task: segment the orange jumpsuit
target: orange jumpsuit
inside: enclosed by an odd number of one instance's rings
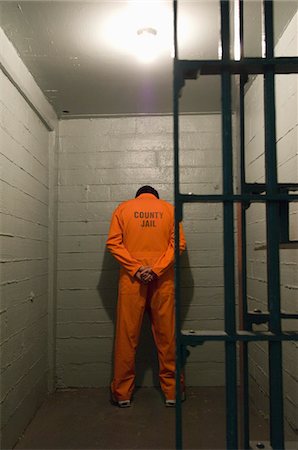
[[[112,393],[116,401],[131,400],[135,382],[135,356],[140,334],[144,311],[148,308],[152,326],[152,331],[158,353],[160,384],[166,399],[175,399],[175,337],[174,314],[174,209],[172,205],[157,198],[152,193],[144,193],[133,199],[120,204],[113,214],[106,246],[121,265],[118,294],[117,317],[114,360],[114,376],[111,386]],[[142,284],[134,276],[141,266],[150,266],[157,276],[150,284]],[[184,250],[186,246],[183,230],[180,225],[180,252]]]

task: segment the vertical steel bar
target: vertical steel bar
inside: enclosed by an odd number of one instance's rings
[[[240,315],[240,328],[247,330],[248,329],[247,318],[248,311],[247,298],[247,276],[246,225],[246,211],[244,203],[240,204],[239,219],[239,228],[238,232],[241,236],[241,241],[238,247],[241,254],[241,265],[239,264],[238,270],[240,271],[239,282],[239,296],[241,296],[241,311],[239,311]],[[242,406],[243,410],[242,417],[243,421],[242,430],[242,445],[245,450],[250,448],[249,439],[250,441],[249,432],[249,378],[248,355],[248,343],[243,341],[240,345],[240,366],[242,393]],[[242,75],[240,78],[240,155],[241,161],[240,165],[241,179],[241,193],[243,193],[243,188],[246,182],[245,173],[245,123],[244,119],[245,115],[244,92],[245,79]],[[239,301],[239,309],[240,307],[240,299]]]
[[[234,252],[234,206],[232,202],[224,202],[223,206],[224,222],[224,286],[225,308],[225,331],[229,334],[234,334],[236,329],[235,298]],[[228,71],[224,70],[221,76],[222,118],[222,138],[223,168],[223,194],[233,194],[233,166],[232,143],[231,91],[231,77]],[[227,426],[226,435],[226,443],[227,449],[238,449],[237,411],[237,371],[236,342],[225,342],[225,348],[226,362],[225,366],[226,370],[226,422]],[[222,59],[230,61],[230,27],[229,12],[230,2],[225,0],[220,0],[221,24]]]
[[[242,445],[244,450],[250,449],[250,433],[249,410],[249,375],[248,352],[248,343],[244,342],[240,344],[240,368],[242,388]],[[239,233],[241,234],[241,270],[239,282],[239,289],[242,300],[242,311],[240,311],[240,328],[247,330],[247,315],[248,311],[247,298],[247,258],[246,219],[246,209],[242,202],[239,213],[240,219]],[[240,118],[240,173],[241,195],[244,191],[244,187],[246,182],[245,157],[245,84],[247,80],[246,76],[240,75],[240,106],[239,110]],[[243,0],[240,0],[239,8],[240,44],[240,58],[244,58],[244,9]]]
[[[180,337],[181,333],[180,291],[180,274],[179,227],[179,223],[181,219],[181,203],[179,199],[180,182],[179,181],[179,100],[180,78],[176,62],[178,58],[177,31],[177,0],[174,0],[173,4],[174,36],[173,89],[173,116],[174,138],[174,192],[175,214],[175,261],[174,266],[175,288],[175,326],[176,348],[176,411],[175,418],[176,440],[176,450],[182,450],[182,417],[181,394],[180,384],[181,372],[181,341]]]
[[[279,249],[279,202],[267,201],[266,206],[267,257],[268,304],[269,312],[269,330],[277,334],[281,331],[280,298],[280,272]],[[282,344],[280,340],[276,342],[269,342],[269,377],[270,399],[270,439],[272,448],[281,450],[284,449],[284,441],[283,394],[282,363]],[[276,135],[275,124],[276,120],[275,109],[275,78],[274,69],[268,69],[264,76],[264,96],[265,118],[265,157],[267,193],[272,194],[278,193],[277,161],[276,148]],[[274,58],[273,2],[272,0],[263,0],[265,38],[265,58]]]

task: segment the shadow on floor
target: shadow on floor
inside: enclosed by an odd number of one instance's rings
[[[59,391],[49,396],[14,449],[61,449],[102,449],[106,450],[121,449],[147,449],[156,450],[175,449],[175,408],[165,408],[158,388],[141,388],[136,390],[131,408],[121,409],[111,405],[107,387],[97,389],[75,389]],[[223,388],[197,388],[187,388],[187,399],[183,406],[183,449],[225,449],[225,405]],[[268,437],[268,422],[255,411],[251,413],[251,440],[256,441],[266,441]]]

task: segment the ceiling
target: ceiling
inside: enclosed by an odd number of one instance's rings
[[[59,117],[70,117],[133,114],[164,114],[172,112],[172,59],[170,51],[172,43],[172,1],[143,0],[133,1],[0,1],[1,26]],[[219,2],[215,0],[179,0],[178,5],[178,29],[179,57],[187,59],[218,59],[219,24]],[[180,102],[181,112],[214,112],[220,110],[220,77],[201,77],[196,81],[187,82]],[[145,64],[138,61],[131,51],[131,45],[127,48],[123,45],[127,33],[137,34],[138,23],[143,26],[156,28],[158,37],[164,35],[167,43],[167,48],[160,47],[160,54],[156,61]],[[245,1],[245,31],[244,35],[246,56],[261,56],[261,1]],[[297,9],[297,1],[275,0],[275,39],[277,39]],[[118,41],[113,43],[114,36],[118,37]]]

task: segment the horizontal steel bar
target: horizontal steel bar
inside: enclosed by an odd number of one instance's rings
[[[269,318],[269,312],[267,312],[249,311],[246,317],[248,321],[255,324],[259,324],[268,322]],[[283,319],[292,319],[297,320],[298,318],[298,314],[295,313],[281,312],[280,316],[282,320]]]
[[[225,194],[207,195],[185,194],[178,194],[177,201],[184,203],[190,203],[207,202],[211,203],[213,202],[217,203],[226,202],[256,202],[278,201],[298,202],[298,194],[273,194],[269,195],[251,194]]]
[[[274,333],[266,331],[253,332],[245,331],[239,331],[234,334],[228,334],[222,331],[209,331],[181,330],[181,344],[186,345],[196,345],[201,343],[205,341],[224,341],[222,342],[231,341],[240,341],[244,342],[257,341],[298,341],[298,332],[294,331],[289,331],[281,333]]]
[[[275,58],[244,58],[240,61],[228,60],[176,60],[175,63],[181,72],[184,79],[196,79],[200,75],[221,75],[223,71],[227,71],[231,74],[261,74],[265,73],[269,70],[273,71],[277,74],[283,74],[298,73],[298,57],[277,57]]]
[[[243,193],[253,193],[253,194],[265,192],[267,188],[265,183],[244,183],[242,189],[243,187]],[[298,183],[278,183],[277,185],[280,193],[282,192],[284,193],[290,191],[298,191]]]

